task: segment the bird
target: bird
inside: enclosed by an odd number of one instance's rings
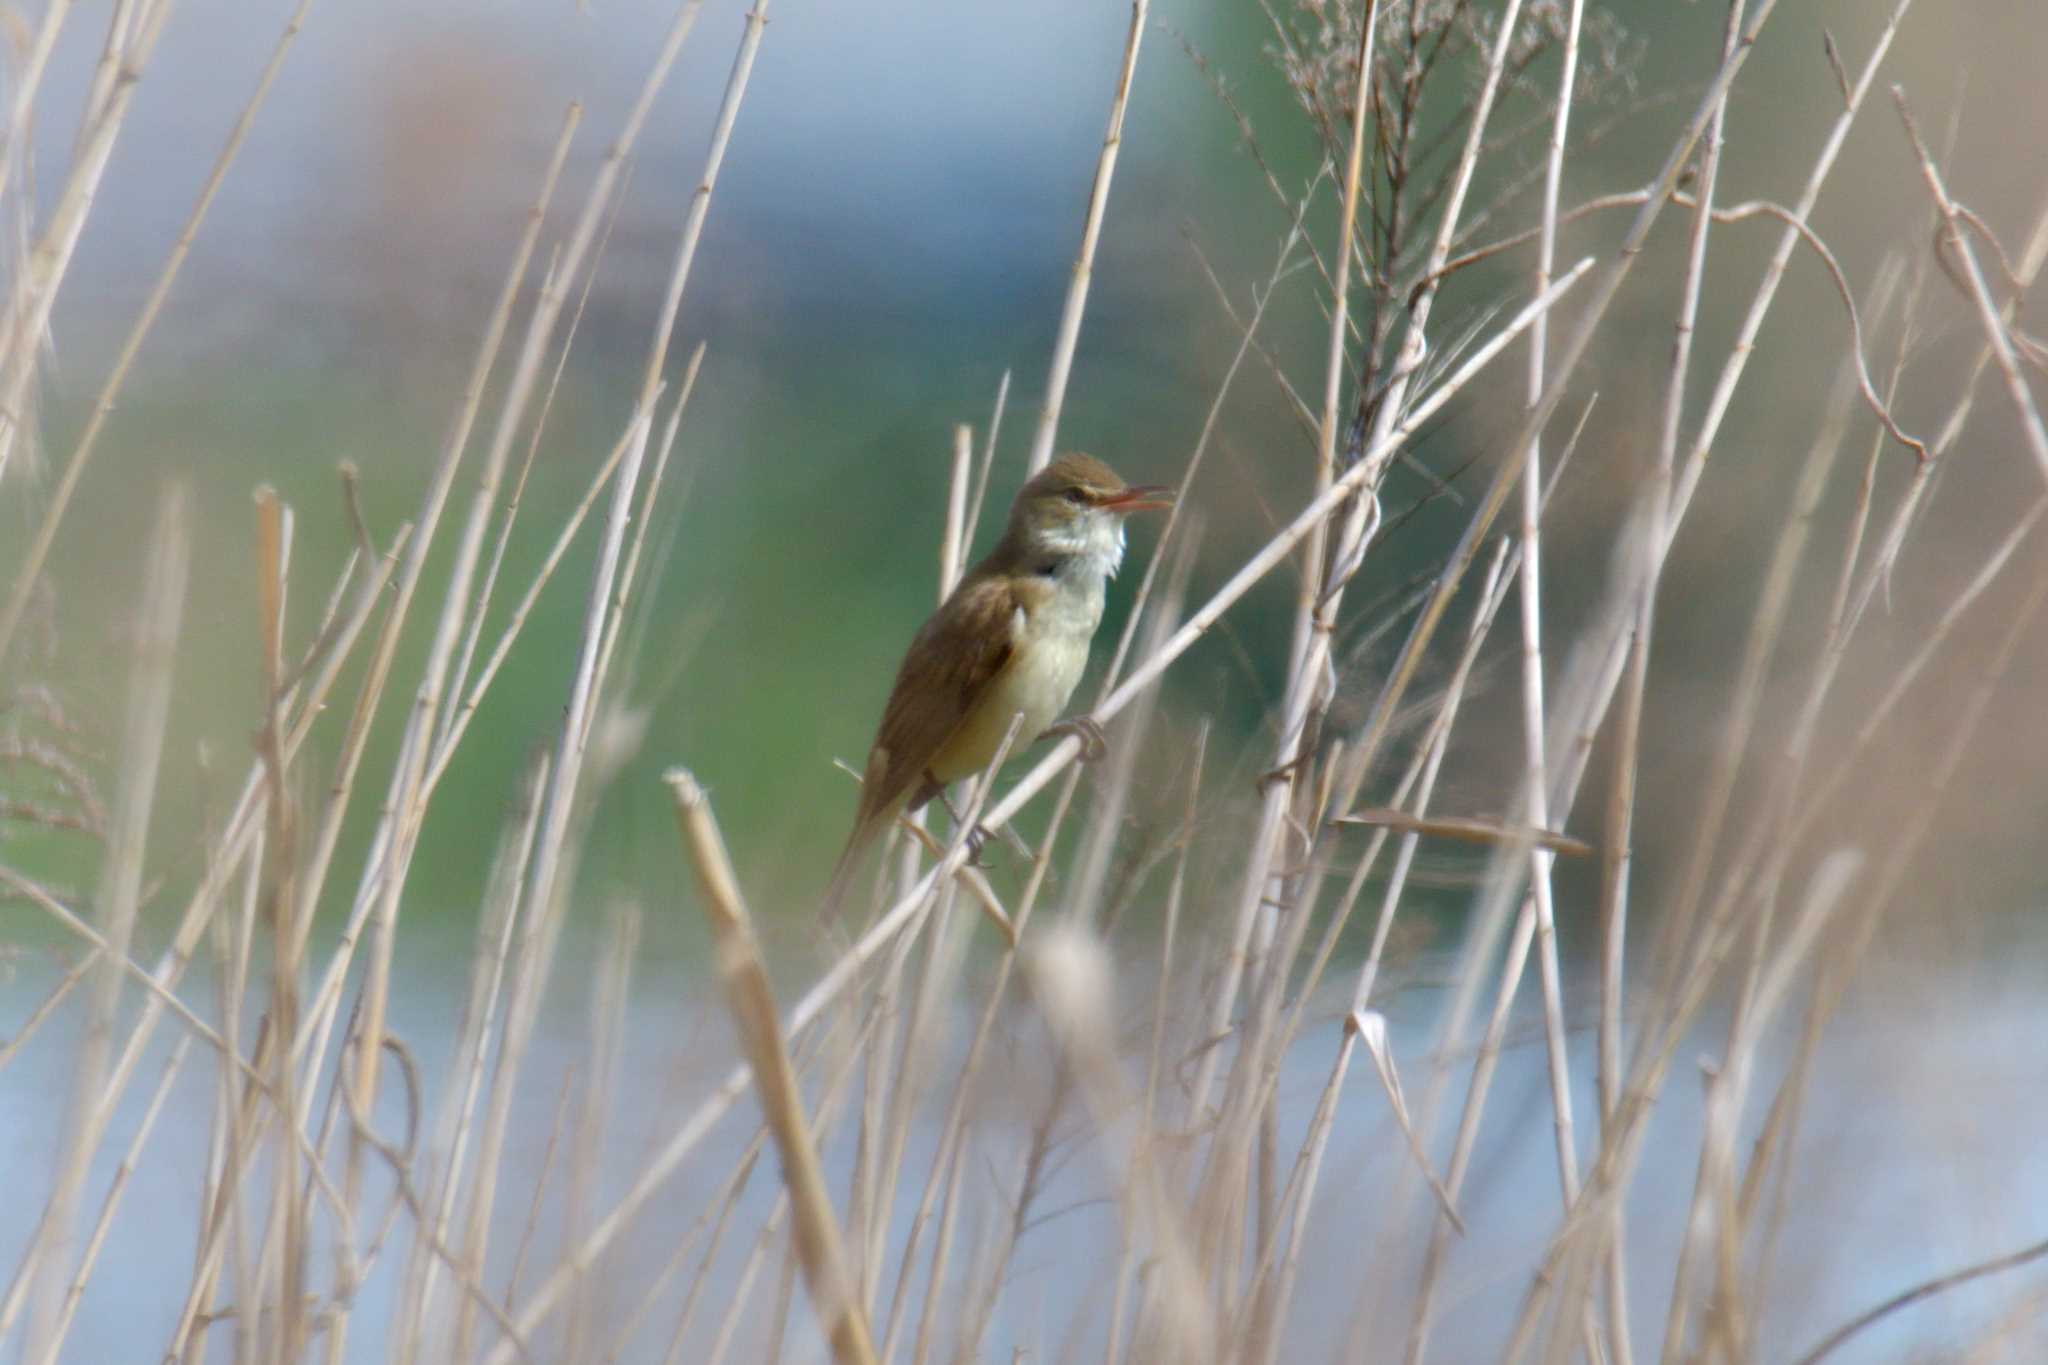
[[[1013,720],[1021,716],[1019,737],[1033,740],[1064,732],[1080,733],[1087,749],[1100,752],[1100,729],[1088,717],[1056,723],[1080,678],[1105,606],[1107,581],[1117,573],[1125,554],[1125,518],[1133,512],[1169,508],[1171,489],[1157,485],[1129,485],[1103,462],[1086,454],[1068,453],[1053,460],[1018,490],[1002,536],[916,632],[898,670],[867,759],[854,822],[825,892],[820,923],[831,923],[866,850],[901,814],[918,810],[953,782],[982,770],[993,759]]]

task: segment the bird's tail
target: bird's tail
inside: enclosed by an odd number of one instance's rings
[[[835,864],[822,901],[818,921],[820,928],[830,927],[837,919],[846,894],[860,869],[867,846],[873,841],[876,825],[873,818],[864,817],[857,820]]]

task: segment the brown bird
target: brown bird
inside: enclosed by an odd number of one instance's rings
[[[1014,501],[1003,537],[918,630],[899,669],[868,758],[854,825],[832,875],[821,914],[828,923],[835,914],[864,851],[900,813],[919,809],[952,782],[980,771],[991,761],[1013,719],[1021,714],[1020,739],[1034,739],[1063,728],[1054,724],[1084,671],[1091,641],[1103,613],[1107,579],[1116,573],[1125,552],[1124,517],[1131,512],[1170,506],[1164,486],[1128,485],[1102,462],[1084,454],[1066,454],[1025,483]],[[1099,733],[1088,720],[1066,723],[1099,744]]]

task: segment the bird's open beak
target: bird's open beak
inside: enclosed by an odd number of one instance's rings
[[[1146,510],[1165,510],[1173,505],[1173,490],[1171,486],[1161,485],[1133,485],[1099,502],[1098,507],[1122,513],[1128,513]]]

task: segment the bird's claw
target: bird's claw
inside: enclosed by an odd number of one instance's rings
[[[991,831],[984,825],[977,824],[966,834],[964,842],[967,854],[966,865],[984,869],[988,867],[983,855],[988,841],[993,836]]]
[[[1107,754],[1108,744],[1103,726],[1091,716],[1084,714],[1062,720],[1048,727],[1042,736],[1047,739],[1072,736],[1081,742],[1081,762],[1094,764]]]

